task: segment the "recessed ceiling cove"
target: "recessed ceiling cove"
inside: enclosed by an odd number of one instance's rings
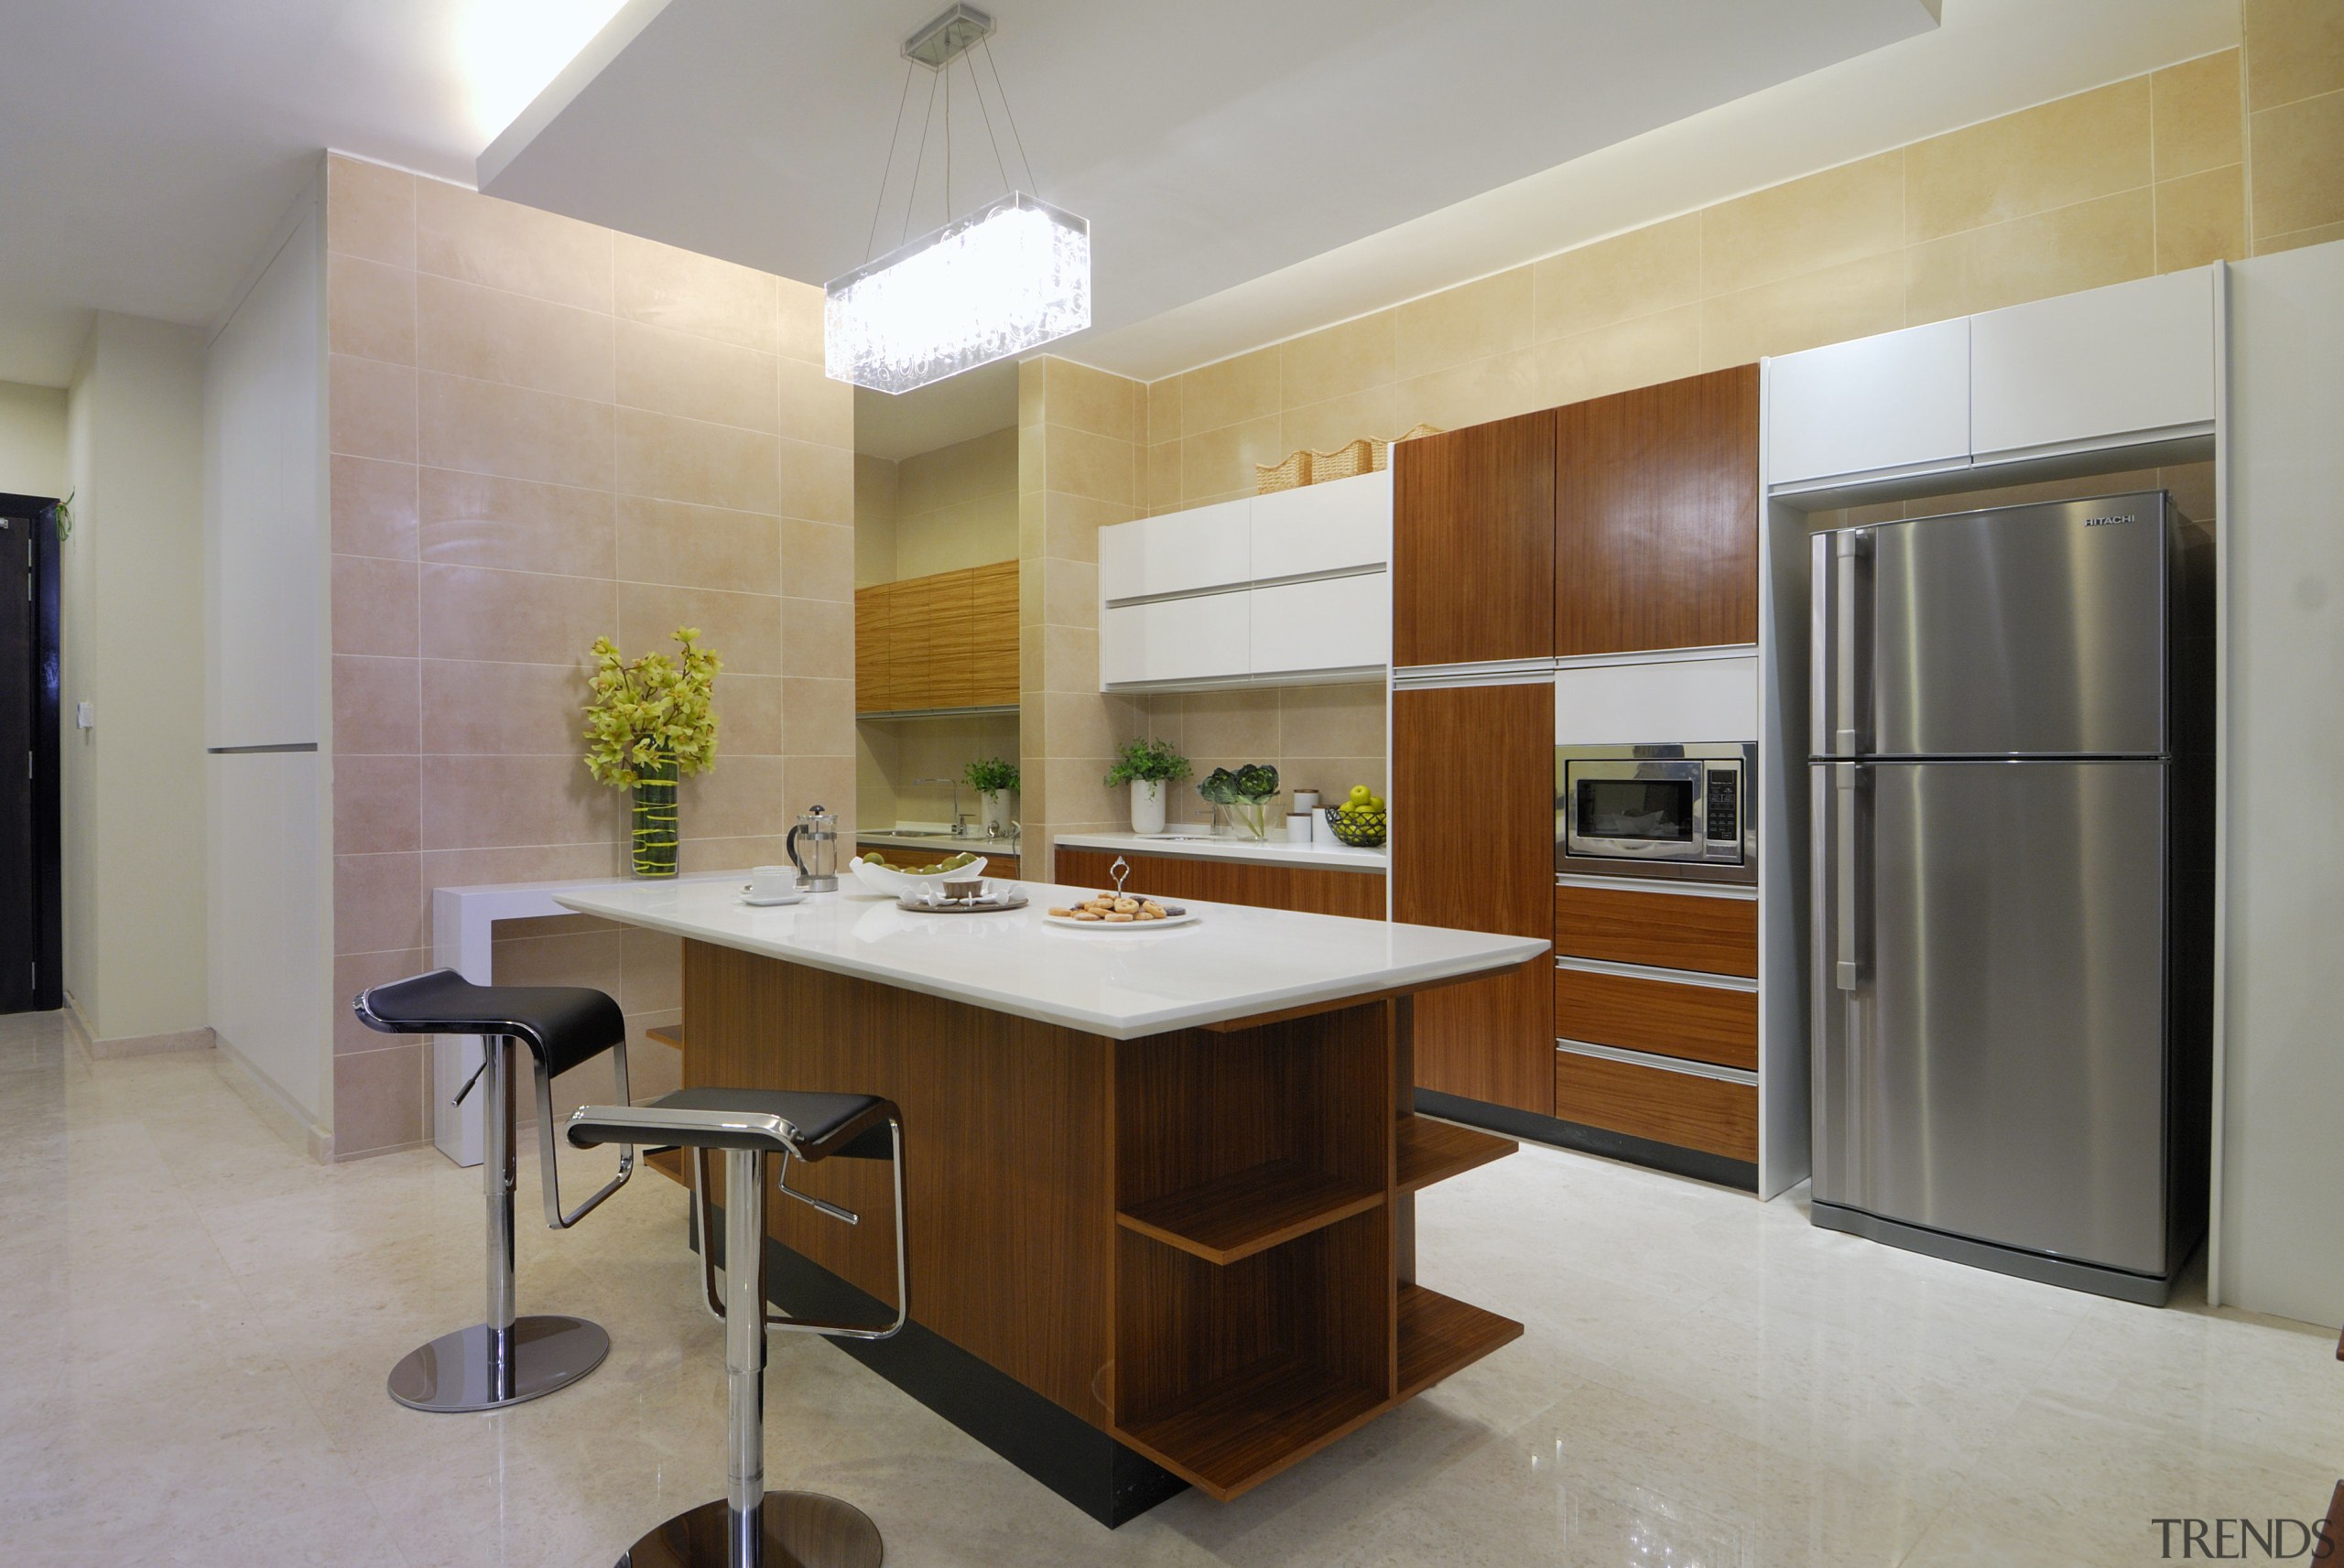
[[[1091,221],[1093,250],[1093,334],[1123,327],[1684,117],[1925,31],[1936,25],[1934,0],[1199,0],[1156,5],[1092,0],[996,0],[991,49],[1043,199]],[[996,193],[1019,162],[987,78],[983,111],[965,69],[949,72],[952,189],[940,178],[946,103],[925,68],[914,70],[903,135],[930,138],[926,178],[907,193],[903,148],[874,238],[874,209],[907,72],[901,41],[938,9],[938,0],[639,0],[480,160],[487,192],[819,285]]]

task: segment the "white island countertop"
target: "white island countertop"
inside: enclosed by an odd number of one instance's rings
[[[1163,836],[1117,832],[1059,834],[1052,841],[1055,846],[1115,852],[1267,863],[1297,867],[1381,873],[1388,870],[1389,858],[1385,849],[1359,849],[1330,840],[1297,844],[1287,841],[1281,827],[1264,841],[1209,833],[1200,827],[1173,824]]]
[[[1199,921],[1156,929],[1072,930],[1046,925],[1046,908],[1073,902],[1079,890],[1022,882],[1031,903],[1004,914],[960,914],[913,913],[854,885],[792,905],[755,909],[741,902],[739,882],[729,880],[595,886],[559,893],[559,903],[575,911],[1112,1038],[1128,1039],[1506,968],[1536,958],[1548,950],[1543,940],[1193,901]]]

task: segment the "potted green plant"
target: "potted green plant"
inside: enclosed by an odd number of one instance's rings
[[[1165,784],[1188,777],[1191,771],[1188,760],[1168,742],[1149,737],[1127,741],[1103,780],[1108,786],[1129,784],[1134,831],[1153,837],[1165,831]]]
[[[676,875],[678,834],[678,780],[711,770],[715,758],[717,718],[712,704],[712,682],[722,667],[720,659],[697,645],[698,629],[680,626],[673,634],[681,650],[679,665],[658,652],[626,660],[608,638],[598,638],[591,648],[594,665],[586,712],[586,767],[598,784],[632,790],[631,829],[632,866],[636,876],[654,878]]]
[[[1009,837],[1015,818],[1009,797],[1022,786],[1018,765],[995,756],[971,761],[964,769],[962,779],[978,795],[980,821],[990,835]]]
[[[1228,808],[1234,822],[1245,836],[1256,841],[1266,840],[1270,818],[1280,792],[1280,776],[1275,765],[1246,763],[1236,769],[1217,769],[1198,785],[1199,795],[1209,802]]]

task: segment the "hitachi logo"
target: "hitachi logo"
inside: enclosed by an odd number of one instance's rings
[[[2138,521],[2134,514],[2112,514],[2088,518],[2085,522],[2085,527],[2094,527],[2120,524],[2131,524]]]

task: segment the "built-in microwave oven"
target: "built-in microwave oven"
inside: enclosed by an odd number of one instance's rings
[[[1556,748],[1556,867],[1557,871],[1754,882],[1757,875],[1753,814],[1755,747],[1748,744],[1566,745]]]

